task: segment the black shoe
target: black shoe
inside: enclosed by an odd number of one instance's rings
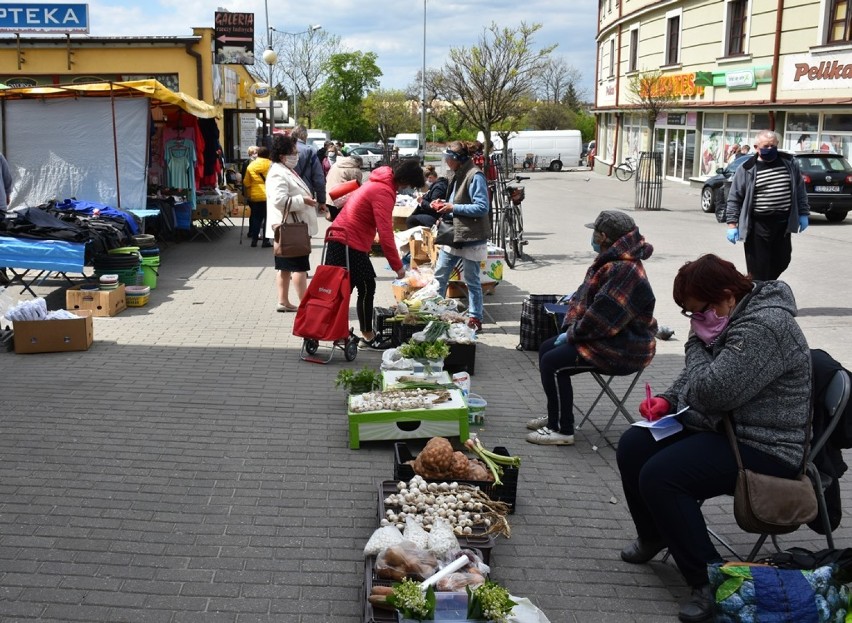
[[[257,247],[258,243],[257,239],[253,239],[251,242],[250,246],[253,247]]]
[[[273,243],[268,240],[264,240],[261,246],[264,248],[268,248],[273,247]]]
[[[648,542],[638,538],[623,549],[620,554],[623,561],[633,564],[642,564],[650,561],[666,547],[664,543],[659,541],[654,541]]]
[[[690,599],[682,605],[679,611],[679,620],[688,623],[698,623],[713,620],[714,601],[714,597],[711,585],[707,584],[700,587],[692,589],[692,593]]]

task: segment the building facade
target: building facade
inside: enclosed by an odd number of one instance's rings
[[[30,87],[111,81],[115,82],[150,79],[156,79],[172,91],[184,93],[216,107],[219,111],[217,119],[226,160],[234,161],[244,157],[247,147],[256,143],[255,113],[256,107],[250,88],[254,80],[243,65],[216,64],[213,52],[214,28],[193,28],[192,37],[94,37],[70,35],[66,37],[8,36],[0,37],[0,82],[10,87]]]
[[[852,1],[840,0],[599,0],[595,107],[597,122],[596,170],[605,172],[628,156],[653,149],[662,153],[665,177],[677,180],[706,177],[731,161],[744,146],[753,146],[756,132],[769,127],[783,136],[781,147],[792,151],[817,149],[852,155]],[[636,104],[636,80],[646,72],[661,71],[659,86],[675,97],[672,106],[657,117],[654,136],[650,136],[646,116]]]

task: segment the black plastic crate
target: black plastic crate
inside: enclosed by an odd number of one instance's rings
[[[473,534],[462,536],[456,536],[458,542],[461,548],[466,548],[476,550],[480,553],[482,559],[485,564],[489,564],[491,551],[494,545],[495,539],[491,534],[485,534],[485,528],[481,526],[473,526]],[[396,479],[379,482],[378,489],[378,525],[381,525],[381,520],[385,518],[385,506],[384,501],[387,496],[398,492]]]
[[[375,335],[375,340],[381,345],[387,345],[389,346],[393,344],[393,327],[396,323],[388,321],[395,316],[395,311],[389,308],[375,307],[373,311],[373,328]]]
[[[473,376],[475,372],[476,342],[470,343],[449,343],[449,354],[444,361],[444,370],[451,374],[459,372],[466,372]]]
[[[455,479],[454,481],[479,487],[481,491],[493,500],[503,502],[509,505],[509,513],[513,514],[515,510],[519,469],[511,466],[503,466],[502,485],[496,485],[490,481],[462,480]],[[398,481],[409,482],[415,475],[414,469],[406,463],[417,458],[411,452],[406,442],[394,442],[394,478]],[[505,456],[511,456],[506,448],[498,446],[493,449],[493,453]],[[428,482],[440,482],[442,480],[424,479]]]
[[[407,324],[400,322],[392,323],[392,346],[397,347],[404,343],[408,342],[414,334],[424,330],[427,323]]]

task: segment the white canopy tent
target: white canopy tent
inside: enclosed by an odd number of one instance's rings
[[[0,144],[13,172],[12,208],[39,205],[53,199],[60,201],[70,198],[101,203],[124,209],[143,209],[146,204],[148,157],[152,106],[179,108],[197,116],[210,118],[216,115],[213,107],[180,93],[174,93],[153,80],[122,83],[103,83],[62,87],[43,87],[0,90]]]

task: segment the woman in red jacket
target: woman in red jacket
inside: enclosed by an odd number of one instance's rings
[[[373,303],[376,287],[376,273],[369,257],[369,253],[377,232],[386,259],[399,278],[405,275],[394,239],[392,216],[398,190],[409,188],[422,188],[425,184],[424,174],[417,159],[404,159],[393,167],[379,167],[372,172],[368,182],[352,193],[334,222],[334,226],[346,229],[349,251],[349,264],[351,287],[357,289],[357,312],[362,338],[358,346],[365,349],[374,345],[374,334],[372,325]],[[339,242],[328,242],[325,264],[346,267],[346,247]]]

